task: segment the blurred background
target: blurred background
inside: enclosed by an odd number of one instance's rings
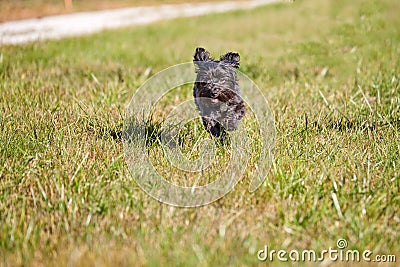
[[[147,6],[165,4],[190,3],[207,2],[200,0],[192,0],[188,1],[182,0],[118,0],[114,1],[104,0],[0,0],[0,22],[32,18],[37,18],[45,16],[69,13],[76,12],[98,10],[112,9],[128,7],[143,6]],[[217,2],[216,0],[211,2]]]

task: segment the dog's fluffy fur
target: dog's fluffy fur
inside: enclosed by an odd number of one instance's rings
[[[246,111],[244,103],[241,97],[235,69],[239,68],[239,62],[240,58],[239,53],[229,52],[222,56],[217,60],[212,59],[209,53],[203,48],[197,48],[195,53],[193,62],[196,66],[197,77],[194,86],[194,91],[193,93],[196,105],[199,110],[204,126],[211,135],[215,137],[221,137],[225,136],[226,132],[236,130],[239,122],[245,114]]]

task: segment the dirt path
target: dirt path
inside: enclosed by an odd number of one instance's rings
[[[105,29],[109,29],[133,25],[142,25],[151,23],[156,21],[181,17],[186,17],[197,16],[212,13],[218,13],[238,9],[250,9],[259,6],[277,2],[280,0],[252,0],[250,1],[242,1],[211,3],[167,5],[148,7],[140,7],[101,11],[75,13],[74,14],[44,17],[39,19],[33,19],[2,23],[0,25],[0,44],[18,44],[40,40],[55,39],[71,36],[77,36],[97,32]]]

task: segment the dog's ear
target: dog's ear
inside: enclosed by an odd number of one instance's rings
[[[209,57],[209,52],[204,49],[204,48],[199,47],[195,49],[197,50],[196,51],[194,56],[194,60],[193,60],[194,62],[199,61],[207,61],[211,60],[210,55]]]
[[[238,68],[239,66],[240,57],[238,53],[232,52],[228,52],[228,53],[222,56],[221,55],[220,61],[231,66],[235,68]]]

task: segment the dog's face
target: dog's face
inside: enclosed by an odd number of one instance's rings
[[[197,67],[197,76],[196,80],[197,94],[195,97],[203,97],[210,98],[211,102],[216,103],[220,101],[225,103],[229,100],[235,98],[235,95],[240,94],[237,83],[236,73],[234,69],[239,67],[239,54],[230,52],[221,57],[219,61],[214,60],[210,58],[209,53],[202,48],[197,48],[194,58],[194,62]]]
[[[198,97],[205,97],[210,98],[212,102],[216,103],[219,101],[226,102],[235,95],[236,80],[235,73],[228,67],[216,62],[211,61],[198,64],[199,68],[197,74],[196,84],[198,91]]]

